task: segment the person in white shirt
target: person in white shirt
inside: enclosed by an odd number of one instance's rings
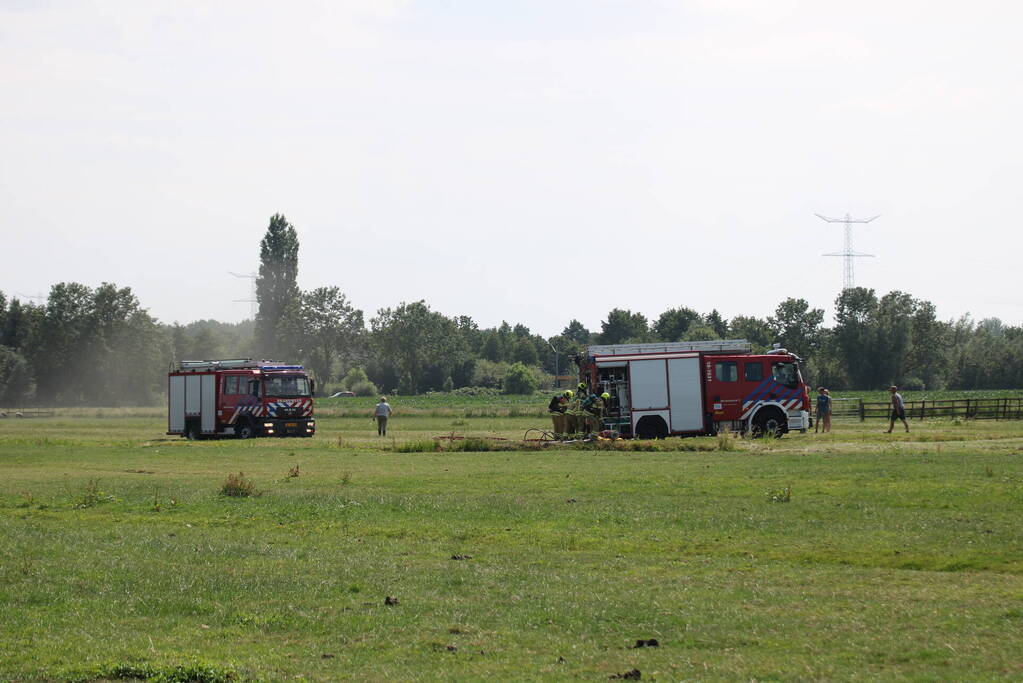
[[[375,411],[375,415],[377,423],[379,436],[386,436],[387,425],[388,419],[392,411],[391,407],[387,402],[386,397],[381,397],[379,402],[376,406]]]

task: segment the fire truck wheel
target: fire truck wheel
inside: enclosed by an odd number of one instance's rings
[[[766,409],[757,414],[755,419],[754,436],[770,436],[776,438],[781,437],[785,430],[785,425],[784,416],[776,409]]]
[[[241,420],[236,427],[236,436],[240,439],[249,439],[254,437],[254,428],[252,422],[248,420]]]
[[[200,438],[200,427],[198,423],[194,421],[190,421],[186,426],[185,433],[185,437],[187,440],[194,441]]]

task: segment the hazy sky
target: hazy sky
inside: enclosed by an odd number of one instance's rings
[[[422,298],[443,314],[469,314],[483,326],[518,321],[545,335],[559,332],[572,317],[594,330],[613,306],[655,316],[671,306],[766,317],[786,297],[802,297],[831,312],[842,281],[842,259],[821,256],[842,249],[842,229],[812,215],[883,216],[855,233],[854,248],[877,256],[856,261],[856,283],[884,293],[895,288],[934,302],[942,319],[970,313],[1021,324],[1019,199],[1023,182],[1023,49],[1018,35],[1023,6],[1016,2],[720,0],[531,0],[251,2],[0,0],[0,290],[33,295],[60,281],[128,285],[162,322],[248,318],[248,282],[228,275],[258,268],[258,244],[273,212],[284,213],[301,238],[299,286],[338,285],[369,318],[379,308]]]

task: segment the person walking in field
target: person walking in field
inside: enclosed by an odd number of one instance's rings
[[[820,426],[822,433],[830,432],[831,424],[831,398],[827,390],[823,386],[818,388],[818,395],[816,405],[816,411],[815,434]]]
[[[378,428],[378,436],[386,436],[387,426],[388,419],[392,412],[391,406],[388,403],[386,397],[381,397],[379,402],[376,406],[375,411],[375,416]]]
[[[886,433],[892,433],[896,419],[901,420],[907,433],[910,431],[905,415],[905,406],[903,398],[898,392],[898,387],[894,385],[890,387],[891,399],[891,409],[890,426]]]

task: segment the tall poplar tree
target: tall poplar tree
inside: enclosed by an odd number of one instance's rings
[[[301,296],[297,283],[299,241],[295,229],[282,214],[274,214],[270,220],[269,226],[260,244],[260,266],[256,284],[258,308],[255,325],[256,350],[262,357],[283,360],[293,352],[292,327],[300,312]]]

